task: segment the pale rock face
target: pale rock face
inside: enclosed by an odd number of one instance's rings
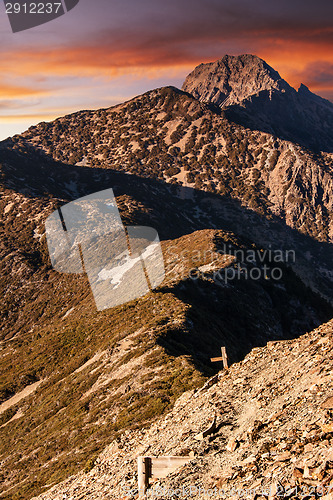
[[[314,94],[303,83],[297,91],[281,78],[278,72],[272,68],[263,60],[256,56],[246,54],[238,56],[225,55],[222,59],[212,63],[200,64],[186,78],[181,90],[189,93],[202,102],[213,104],[225,110],[226,116],[233,121],[253,130],[259,130],[295,142],[312,149],[329,152],[333,152],[333,103]]]
[[[211,102],[222,107],[240,103],[262,91],[292,91],[293,89],[280,77],[279,73],[272,68],[264,61],[256,56],[245,54],[247,55],[233,56],[226,55],[222,59],[212,63],[204,64],[200,64],[187,76],[181,89],[191,94],[195,97],[204,102]]]

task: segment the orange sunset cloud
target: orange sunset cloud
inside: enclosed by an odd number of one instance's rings
[[[169,40],[158,40],[151,44],[144,36],[141,40],[129,37],[123,38],[113,36],[89,43],[73,44],[65,49],[61,47],[34,47],[18,50],[7,50],[3,58],[3,67],[6,73],[22,78],[36,75],[51,76],[94,76],[98,78],[112,78],[117,76],[130,74],[132,78],[149,77],[153,78],[170,70],[177,74],[188,71],[197,64],[220,58],[226,53],[252,52],[263,58],[293,85],[299,85],[300,77],[307,79],[307,67],[315,63],[333,63],[333,52],[326,32],[311,39],[302,40],[300,34],[295,33],[293,40],[290,32],[284,37],[262,30],[251,34],[245,32],[238,42],[239,50],[230,52],[225,45],[224,37],[213,35],[203,37],[203,45],[190,47],[191,40],[187,40],[183,33],[169,43]],[[20,95],[38,94],[42,91],[22,86],[8,86],[4,85],[2,95],[13,97]],[[313,73],[309,84],[322,89],[322,82],[316,80]],[[333,88],[333,79],[326,81],[325,88]],[[248,50],[243,50],[241,45],[248,46]]]
[[[25,86],[21,86],[13,84],[0,82],[0,99],[15,98],[19,98],[24,97],[41,94],[45,94],[45,91],[30,87]]]

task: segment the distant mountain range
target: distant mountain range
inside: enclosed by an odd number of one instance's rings
[[[199,386],[218,369],[209,361],[225,344],[231,363],[242,359],[253,347],[266,345],[267,341],[298,337],[332,317],[333,279],[333,156],[330,152],[330,136],[321,113],[326,105],[329,124],[331,104],[318,97],[304,97],[304,113],[313,110],[312,123],[319,125],[312,133],[326,143],[320,150],[311,141],[291,139],[290,121],[280,122],[285,109],[274,115],[268,107],[287,98],[297,106],[303,92],[295,92],[262,60],[254,56],[224,57],[220,62],[199,66],[186,80],[182,90],[171,87],[156,89],[120,105],[95,111],[83,111],[32,127],[28,131],[0,143],[0,291],[3,299],[0,314],[0,403],[0,454],[4,467],[0,470],[1,499],[29,498],[83,468],[89,469],[97,453],[126,429],[147,426],[154,418],[169,409],[184,391]],[[49,214],[66,202],[109,187],[114,189],[123,222],[127,225],[149,225],[159,231],[166,264],[166,279],[159,288],[140,299],[101,313],[97,312],[85,276],[60,274],[52,269],[47,251],[44,223]],[[263,273],[257,281],[245,278],[254,266],[272,265],[269,252],[293,252],[295,259],[279,263],[283,276],[278,282]],[[14,396],[39,381],[37,389],[21,399]],[[239,278],[229,281],[222,277],[239,269]],[[255,262],[244,262],[238,255],[255,254]],[[268,127],[274,122],[275,132],[264,130]],[[252,118],[253,126],[242,121]],[[197,278],[190,278],[191,269]]]

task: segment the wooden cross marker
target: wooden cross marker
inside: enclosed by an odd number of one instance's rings
[[[221,352],[222,356],[221,357],[217,357],[211,358],[211,362],[217,362],[222,361],[223,363],[223,368],[226,370],[228,370],[228,361],[226,352],[226,348],[225,347],[221,347]]]

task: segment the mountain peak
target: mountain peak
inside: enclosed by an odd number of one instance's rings
[[[292,89],[280,76],[278,72],[271,67],[262,59],[257,56],[250,54],[243,54],[238,56],[226,55],[221,59],[215,62],[199,65],[187,76],[183,85],[182,90],[190,93],[195,97],[202,101],[208,101],[222,107],[238,104],[254,95],[262,91],[283,90]]]
[[[260,130],[317,150],[332,152],[333,148],[332,128],[333,124],[333,104],[310,91],[303,83],[297,91],[293,88],[270,66],[262,59],[257,56],[249,54],[244,54],[237,56],[226,55],[221,59],[215,62],[198,65],[186,78],[181,90],[191,94],[201,102],[211,103],[223,109],[230,120],[253,130]]]
[[[309,88],[305,85],[306,84],[301,83],[299,88],[298,91],[299,92],[310,92]]]

